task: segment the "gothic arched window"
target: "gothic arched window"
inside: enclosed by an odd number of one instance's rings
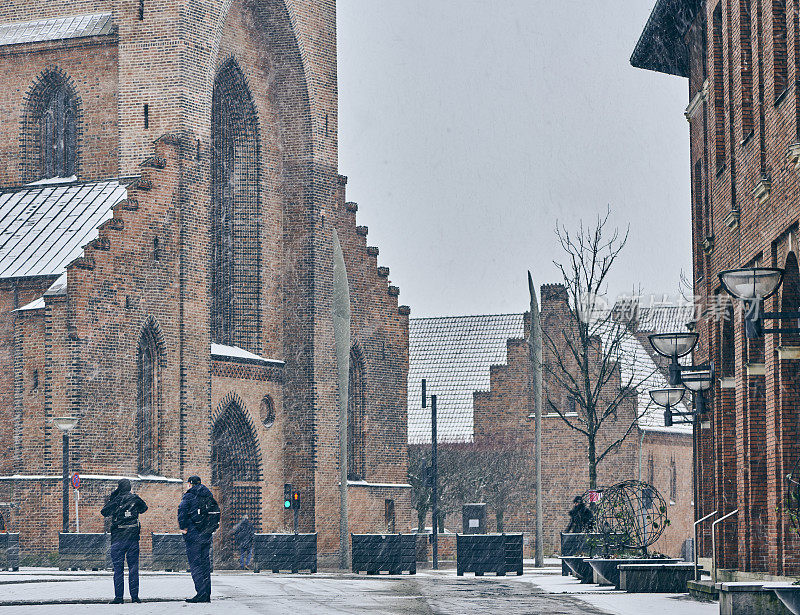
[[[40,154],[41,174],[43,178],[56,177],[68,177],[75,174],[76,160],[76,101],[66,85],[62,83],[51,92],[43,107],[43,111],[40,121]]]
[[[31,87],[26,97],[25,114],[23,119],[21,168],[24,180],[29,181],[54,177],[66,177],[78,174],[78,148],[80,124],[80,100],[69,77],[56,67],[42,73]]]
[[[249,89],[242,73],[234,60],[228,60],[220,70],[215,81],[212,99],[212,152],[211,169],[212,191],[212,268],[211,283],[212,305],[212,340],[217,343],[240,346],[254,352],[259,352],[260,323],[259,310],[260,267],[259,212],[259,144],[257,116]]]
[[[365,480],[364,422],[365,418],[365,384],[363,359],[354,347],[350,352],[349,373],[348,404],[348,479],[353,480]]]
[[[137,438],[138,470],[142,473],[153,472],[157,470],[158,462],[158,432],[160,365],[161,360],[156,333],[151,325],[143,330],[138,344],[137,355],[137,380],[138,384],[137,417]]]

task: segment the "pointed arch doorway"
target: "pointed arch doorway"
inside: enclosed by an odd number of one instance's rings
[[[213,424],[211,448],[212,485],[216,487],[222,512],[220,527],[215,537],[214,552],[215,565],[220,568],[231,568],[236,566],[236,555],[231,528],[246,514],[258,533],[260,531],[261,511],[261,456],[255,432],[242,403],[235,395],[228,395],[220,404],[216,419]]]

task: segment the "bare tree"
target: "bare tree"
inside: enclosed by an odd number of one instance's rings
[[[618,229],[608,230],[609,211],[590,228],[581,223],[576,233],[572,233],[562,226],[556,228],[556,234],[566,257],[563,263],[554,261],[561,274],[565,291],[567,322],[551,328],[542,323],[544,353],[542,371],[549,381],[545,394],[545,404],[549,411],[555,412],[567,426],[583,435],[587,443],[587,457],[590,488],[597,488],[597,466],[611,453],[617,449],[634,429],[640,416],[635,408],[632,416],[617,411],[636,396],[636,389],[651,374],[637,376],[632,368],[623,379],[623,361],[630,361],[630,357],[624,357],[623,346],[629,335],[630,317],[610,309],[605,303],[608,276],[627,240],[628,234],[620,235]],[[561,395],[574,401],[574,409],[571,405],[565,407],[557,401]]]

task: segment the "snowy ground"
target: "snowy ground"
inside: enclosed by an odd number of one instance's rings
[[[52,615],[137,612],[143,614],[180,613],[310,614],[319,615],[356,613],[397,615],[424,614],[502,613],[506,615],[524,615],[539,613],[571,615],[588,614],[638,615],[652,613],[659,615],[711,615],[719,612],[719,605],[690,601],[683,595],[660,594],[656,595],[628,594],[591,585],[581,585],[570,577],[561,577],[557,568],[535,569],[526,567],[524,576],[492,577],[456,576],[455,570],[421,571],[416,575],[397,577],[356,575],[331,571],[315,574],[283,575],[223,572],[215,573],[212,578],[214,601],[209,605],[189,605],[182,600],[194,594],[191,579],[187,573],[142,573],[140,594],[145,604],[110,606],[106,604],[113,594],[110,572],[62,572],[52,569],[24,569],[17,573],[0,573],[0,615],[43,613]]]

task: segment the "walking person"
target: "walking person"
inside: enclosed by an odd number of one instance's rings
[[[140,525],[138,517],[148,509],[146,503],[137,495],[132,493],[130,480],[123,478],[118,481],[117,487],[111,494],[108,501],[102,509],[100,514],[111,519],[111,545],[110,554],[114,571],[113,577],[115,597],[110,604],[123,604],[124,582],[124,563],[127,558],[129,573],[129,590],[132,603],[141,603],[139,596],[139,551]]]
[[[185,600],[191,603],[210,602],[211,594],[211,574],[210,551],[213,534],[219,526],[220,518],[220,509],[210,490],[202,484],[199,476],[193,475],[188,478],[187,489],[178,507],[178,521],[180,530],[184,535],[187,557],[196,592],[195,596]]]
[[[240,555],[240,569],[250,568],[249,567],[253,554],[253,546],[255,530],[253,525],[249,520],[246,513],[237,524],[233,527],[232,531],[234,538],[234,544]]]

